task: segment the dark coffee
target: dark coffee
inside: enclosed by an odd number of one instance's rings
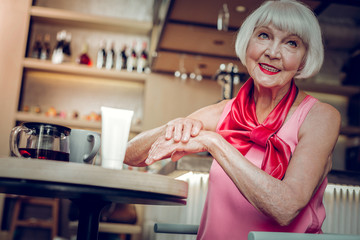
[[[64,161],[68,162],[69,160],[69,153],[62,152],[50,150],[41,149],[23,148],[19,148],[20,155],[26,158],[30,158],[45,159],[51,160]]]

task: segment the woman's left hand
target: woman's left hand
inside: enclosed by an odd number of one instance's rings
[[[201,131],[198,136],[190,138],[186,143],[181,141],[177,142],[172,138],[167,140],[165,136],[162,136],[157,139],[152,146],[149,152],[148,157],[145,162],[148,165],[152,164],[157,161],[167,158],[171,157],[172,161],[176,161],[188,154],[206,151],[205,145],[202,141],[204,140],[203,136],[209,133],[208,131]]]
[[[168,140],[172,139],[176,142],[177,142],[181,141],[185,143],[188,142],[191,137],[196,137],[203,128],[203,124],[200,120],[189,118],[178,118],[171,121],[166,124],[166,129],[165,136],[166,140]]]

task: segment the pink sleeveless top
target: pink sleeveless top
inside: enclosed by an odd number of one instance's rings
[[[323,222],[325,218],[325,209],[322,202],[323,196],[327,183],[327,179],[325,179],[313,197],[305,207],[292,222],[289,226],[281,226],[269,217],[264,215],[249,203],[240,192],[232,181],[227,175],[216,161],[213,161],[210,171],[208,192],[198,233],[197,239],[215,240],[224,239],[228,240],[235,239],[246,240],[249,232],[254,231],[288,232],[309,233],[322,233],[321,228]],[[290,145],[292,153],[293,153],[298,143],[298,131],[308,112],[317,100],[311,96],[309,94],[300,104],[289,119],[286,121],[277,134],[281,138]],[[265,151],[265,149],[255,144],[244,157],[260,168]],[[225,107],[219,122],[218,127],[230,110],[233,99]]]

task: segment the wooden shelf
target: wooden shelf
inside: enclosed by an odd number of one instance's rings
[[[30,12],[31,18],[35,21],[39,22],[43,22],[48,24],[67,25],[72,27],[76,27],[90,29],[95,29],[101,31],[106,31],[121,32],[131,34],[137,34],[148,35],[152,28],[152,23],[150,22],[116,18],[86,14],[65,10],[42,7],[36,6],[32,6]]]
[[[16,121],[27,122],[41,122],[67,126],[71,128],[83,128],[88,129],[101,130],[101,122],[99,121],[90,121],[71,119],[65,119],[58,117],[48,117],[42,114],[36,114],[24,112],[17,112],[16,115]],[[141,126],[132,126],[130,131],[133,133],[140,133],[142,130]]]
[[[340,131],[340,134],[345,135],[350,137],[353,136],[360,136],[360,127],[350,126],[345,126],[347,127],[342,127]]]
[[[51,221],[47,220],[31,219],[27,219],[29,220],[19,220],[17,221],[17,225],[18,227],[22,227],[45,228],[51,228],[53,227],[53,223]]]
[[[306,91],[322,93],[332,94],[336,95],[349,96],[360,93],[360,87],[356,86],[340,86],[334,85],[320,84],[297,81],[296,84],[301,90]]]
[[[112,223],[100,222],[99,225],[99,232],[113,233],[120,234],[140,234],[142,230],[141,226],[139,225],[126,224],[118,223]],[[71,229],[72,228],[76,228],[78,224],[78,222],[77,221],[73,221],[69,223]]]
[[[70,63],[54,64],[50,61],[46,60],[42,60],[30,58],[25,58],[23,62],[23,67],[26,69],[58,73],[63,73],[77,75],[85,76],[102,78],[115,79],[125,81],[145,82],[148,75],[144,73],[130,72],[123,70],[120,71],[116,70],[99,69],[95,67],[91,67],[74,63]]]

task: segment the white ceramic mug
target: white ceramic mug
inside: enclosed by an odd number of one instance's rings
[[[72,129],[70,135],[70,162],[93,164],[94,163],[94,159],[100,148],[101,142],[100,134],[96,132],[86,130],[78,129]]]

